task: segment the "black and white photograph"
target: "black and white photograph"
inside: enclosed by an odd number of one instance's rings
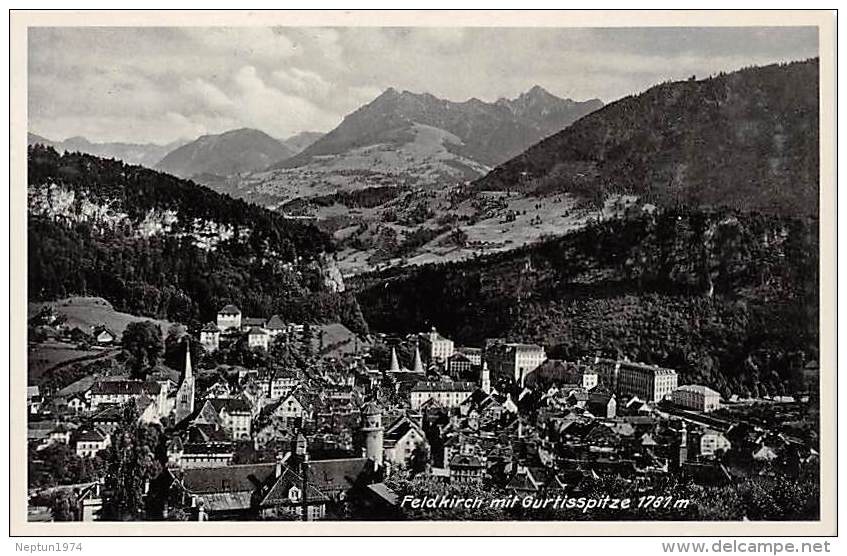
[[[570,23],[566,11],[539,27],[501,16],[487,25],[459,24],[446,12],[422,25],[361,14],[355,25],[338,18],[312,24],[275,12],[241,20],[160,13],[153,23],[135,24],[115,13],[110,21],[28,24],[19,47],[24,66],[19,165],[21,217],[20,315],[11,319],[23,352],[11,419],[22,435],[14,466],[24,506],[11,506],[15,518],[47,534],[62,522],[112,522],[114,532],[142,521],[214,534],[220,522],[274,523],[276,534],[310,522],[381,524],[390,536],[392,524],[507,522],[518,535],[524,523],[608,523],[641,524],[641,535],[665,524],[736,523],[832,524],[834,449],[834,339],[834,280],[821,269],[834,263],[834,191],[831,131],[822,135],[822,99],[832,102],[831,13],[787,12],[781,24],[691,25],[692,17],[657,25]]]

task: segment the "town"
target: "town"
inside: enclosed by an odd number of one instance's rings
[[[725,397],[705,384],[686,384],[674,369],[596,354],[569,361],[549,358],[544,346],[492,337],[479,346],[460,346],[434,328],[409,335],[355,334],[340,324],[291,323],[282,315],[248,316],[232,303],[219,308],[216,320],[193,330],[179,324],[164,332],[155,322],[139,320],[118,331],[100,325],[87,330],[70,327],[50,303],[30,320],[30,350],[51,342],[75,344],[103,352],[69,382],[28,387],[29,513],[30,521],[149,520],[286,520],[513,519],[538,514],[472,513],[486,500],[507,497],[570,498],[608,495],[612,484],[649,501],[638,508],[669,513],[625,515],[621,518],[685,518],[684,509],[703,520],[707,504],[724,503],[721,487],[748,483],[756,477],[796,478],[817,472],[818,436],[793,433],[817,412],[817,388],[781,396]],[[409,499],[461,495],[463,512],[424,513],[426,504],[408,504]],[[701,500],[675,499],[671,484],[678,493],[700,493]],[[809,362],[803,371],[816,377],[817,363]]]

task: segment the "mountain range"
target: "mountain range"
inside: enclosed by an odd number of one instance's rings
[[[804,215],[818,214],[818,152],[818,59],[750,68],[705,79],[665,83],[605,106],[501,165],[473,185],[477,190],[518,190],[535,195],[570,193],[601,204],[610,194],[628,193],[658,205],[723,206],[740,209]]]
[[[339,264],[346,273],[358,273],[380,265],[413,265],[467,258],[516,248],[550,236],[568,234],[594,220],[612,218],[655,207],[725,208],[791,215],[816,215],[818,192],[818,60],[750,68],[705,79],[667,82],[604,106],[599,100],[580,102],[559,98],[537,86],[511,100],[450,102],[431,95],[389,89],[348,116],[328,134],[305,132],[281,141],[255,129],[242,129],[203,137],[170,151],[155,167],[200,182],[219,192],[301,218],[313,219],[339,243]]]
[[[220,192],[253,201],[272,208],[278,208],[289,202],[376,187],[397,187],[399,192],[408,187],[438,188],[479,178],[484,175],[495,165],[515,156],[534,143],[570,124],[580,117],[602,106],[599,100],[580,102],[556,97],[538,86],[512,99],[501,99],[490,104],[474,98],[461,103],[444,100],[427,93],[419,94],[389,88],[372,101],[346,116],[339,125],[294,156],[282,158],[266,170],[220,179],[205,178],[202,182]]]
[[[487,166],[503,162],[518,154],[537,141],[560,130],[581,117],[601,107],[603,103],[597,99],[581,102],[558,98],[537,85],[513,100],[501,99],[493,103],[487,103],[475,98],[462,102],[450,102],[427,93],[419,94],[390,88],[374,100],[346,117],[340,125],[314,143],[297,156],[281,161],[276,168],[291,168],[305,165],[319,157],[342,154],[358,148],[379,144],[401,145],[411,140],[416,124],[444,130],[460,140],[447,145],[448,151]]]
[[[160,161],[165,155],[188,142],[187,140],[178,140],[167,144],[111,142],[97,143],[80,136],[72,137],[62,141],[54,141],[33,133],[28,133],[28,145],[40,144],[52,147],[60,152],[81,152],[101,157],[118,159],[130,164],[135,164],[147,167],[152,167]]]
[[[215,179],[232,174],[263,169],[270,163],[297,154],[321,137],[324,133],[307,131],[298,133],[284,140],[275,139],[259,130],[244,128],[213,135],[204,135],[193,141],[182,139],[163,145],[113,142],[107,143],[92,142],[83,137],[74,137],[61,141],[54,141],[33,133],[28,133],[28,145],[40,144],[53,147],[60,152],[80,152],[97,156],[116,159],[150,168],[157,168],[181,177],[194,177]]]

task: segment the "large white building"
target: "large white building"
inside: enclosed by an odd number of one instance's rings
[[[242,325],[242,314],[240,309],[236,305],[229,304],[217,312],[217,326],[221,331],[225,331],[231,328],[235,328],[236,330],[240,330]]]
[[[622,396],[629,396],[634,395],[647,402],[660,401],[670,396],[678,388],[678,376],[675,370],[635,362],[597,358],[594,363],[600,379],[608,388]]]
[[[487,346],[485,353],[485,361],[487,362],[493,376],[498,379],[507,376],[512,378],[516,383],[523,385],[527,375],[541,365],[547,358],[545,349],[541,346],[535,344],[507,343],[498,341]]]
[[[414,385],[411,390],[410,397],[411,408],[415,410],[419,409],[423,404],[432,399],[441,406],[446,408],[457,407],[471,395],[477,387],[473,382],[439,381],[422,381]]]
[[[720,408],[720,394],[714,390],[702,385],[682,385],[672,393],[672,400],[675,405],[689,409],[702,412],[710,412]]]
[[[434,326],[430,332],[420,334],[419,336],[424,352],[428,355],[430,363],[439,362],[443,363],[454,354],[454,342],[438,333]]]
[[[268,349],[270,337],[264,329],[254,326],[249,331],[247,336],[248,342],[248,346],[251,348],[260,348],[264,350]]]
[[[152,399],[156,405],[157,412],[161,415],[167,414],[167,391],[158,383],[154,381],[126,380],[103,380],[94,384],[90,391],[90,406],[93,411],[104,405],[121,405],[141,397],[146,396]]]

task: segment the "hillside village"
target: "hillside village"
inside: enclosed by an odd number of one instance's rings
[[[569,361],[548,358],[544,346],[492,338],[480,346],[460,346],[434,329],[404,336],[354,334],[342,326],[288,322],[281,314],[263,318],[246,315],[233,303],[219,309],[215,320],[193,331],[172,328],[163,342],[162,328],[147,320],[131,324],[120,334],[99,325],[91,328],[84,341],[119,354],[112,364],[56,389],[29,387],[30,520],[148,519],[152,520],[403,519],[415,516],[402,498],[414,484],[445,493],[483,492],[522,497],[579,496],[613,480],[649,494],[651,486],[670,478],[703,491],[785,476],[799,480],[817,470],[817,437],[793,434],[791,427],[814,413],[815,396],[806,394],[758,399],[726,399],[704,384],[682,384],[676,370],[598,356]],[[36,318],[41,337],[81,341],[79,327],[72,332],[48,305]],[[674,507],[679,511],[710,504],[706,496]],[[130,488],[123,483],[121,462],[133,464]],[[115,507],[116,489],[128,489],[120,507]],[[63,468],[61,477],[50,469]]]

